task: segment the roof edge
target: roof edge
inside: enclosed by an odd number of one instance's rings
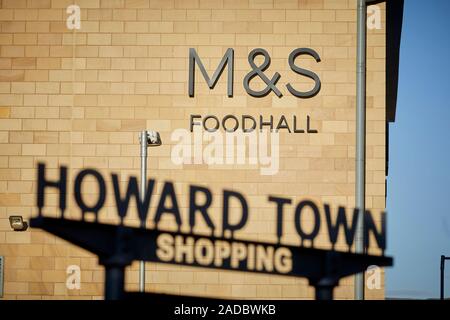
[[[395,122],[397,99],[399,66],[401,37],[403,17],[404,0],[386,0],[386,122]]]

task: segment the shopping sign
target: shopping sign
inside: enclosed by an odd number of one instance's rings
[[[155,192],[157,181],[148,179],[145,196],[141,198],[137,177],[129,177],[125,188],[121,188],[118,175],[112,174],[107,180],[95,169],[83,169],[75,176],[73,190],[74,200],[81,214],[81,220],[65,219],[69,189],[67,178],[67,167],[59,167],[59,177],[52,179],[48,178],[45,164],[39,163],[37,173],[37,199],[38,217],[31,219],[31,226],[41,228],[81,247],[99,256],[100,264],[104,265],[107,272],[119,265],[122,271],[135,260],[209,268],[303,277],[307,277],[312,285],[321,286],[326,278],[327,287],[335,287],[340,278],[363,271],[370,265],[387,266],[393,265],[390,257],[351,253],[358,217],[364,217],[364,245],[366,249],[370,246],[370,238],[375,239],[375,244],[384,255],[386,239],[385,214],[381,216],[381,226],[377,227],[371,212],[367,211],[361,216],[357,210],[348,211],[342,206],[334,210],[328,204],[322,207],[310,200],[302,200],[294,205],[292,199],[271,195],[266,198],[272,207],[276,223],[273,230],[278,240],[274,243],[242,240],[236,236],[247,224],[252,211],[244,195],[236,190],[224,190],[219,198],[222,203],[218,216],[222,219],[219,229],[217,221],[217,207],[211,207],[217,196],[203,186],[189,185],[188,192],[187,221],[183,221],[180,203],[173,183],[169,181],[161,182],[162,187],[159,195]],[[118,225],[99,223],[99,212],[105,204],[108,187],[113,189],[115,208],[120,221]],[[288,209],[294,212],[294,225],[299,240],[298,245],[286,244],[282,242],[284,232],[283,218]],[[44,216],[46,194],[50,189],[56,190],[60,214],[58,218]],[[316,249],[314,243],[322,226],[326,228],[332,250]],[[124,222],[132,202],[136,204],[141,228],[126,226]],[[90,182],[97,184],[95,198],[87,200],[81,191],[88,178]],[[160,220],[167,215],[177,227],[177,232],[159,229]],[[334,250],[340,234],[344,236],[349,251],[342,252]],[[196,232],[201,219],[212,235],[208,236]],[[180,232],[184,225],[189,225],[190,233]],[[148,219],[154,224],[151,229],[144,228]],[[312,220],[312,227],[303,222],[307,219]],[[86,220],[89,215],[93,216],[92,223]],[[322,222],[321,211],[326,218]]]

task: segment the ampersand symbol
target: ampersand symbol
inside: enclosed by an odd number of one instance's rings
[[[261,48],[258,48],[251,51],[248,56],[248,61],[253,70],[248,73],[245,77],[243,81],[244,87],[249,95],[256,97],[264,97],[272,91],[280,98],[282,94],[275,85],[280,78],[280,75],[277,71],[270,80],[263,72],[269,67],[271,60],[270,56],[267,51]],[[252,90],[249,85],[250,81],[258,75],[267,85],[263,90],[259,91]],[[259,67],[255,64],[254,60],[257,55],[263,55],[265,60]]]

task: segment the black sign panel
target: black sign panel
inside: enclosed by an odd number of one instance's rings
[[[310,248],[280,245],[264,242],[258,242],[211,237],[175,232],[170,232],[73,220],[44,217],[31,219],[31,226],[41,228],[77,245],[99,256],[102,264],[102,258],[122,254],[129,263],[136,260],[209,268],[241,271],[301,277],[306,277],[311,280],[318,280],[325,275],[338,279],[366,269],[369,265],[388,266],[392,265],[392,258],[380,256],[372,256]],[[324,267],[331,264],[332,268]],[[118,242],[123,245],[117,247]]]

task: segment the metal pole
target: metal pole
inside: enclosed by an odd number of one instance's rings
[[[440,268],[440,299],[443,300],[444,300],[444,279],[445,261],[446,257],[443,255],[441,255]]]
[[[333,293],[334,287],[332,286],[316,286],[315,289],[315,299],[318,300],[326,301],[333,300]]]
[[[366,90],[366,10],[366,0],[358,0],[357,5],[357,63],[356,70],[357,74],[356,85],[356,188],[355,192],[356,196],[356,201],[355,206],[359,211],[355,239],[356,253],[364,253],[364,225],[365,203],[365,141],[366,137],[365,122],[366,100],[365,102]],[[355,275],[355,300],[364,300],[364,272]]]
[[[124,266],[105,266],[105,300],[119,300],[123,299],[124,289]]]
[[[140,147],[141,165],[141,181],[140,179],[141,184],[140,188],[141,192],[141,199],[145,198],[146,191],[147,173],[147,148],[148,146],[147,131],[143,130],[140,134],[140,143],[141,149]],[[140,261],[139,268],[139,292],[145,292],[145,261]],[[145,228],[145,221],[141,221],[141,228]]]

